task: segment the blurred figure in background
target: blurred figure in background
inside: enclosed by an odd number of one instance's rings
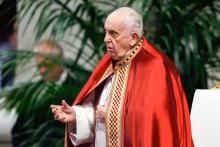
[[[17,33],[16,18],[16,10],[17,4],[16,0],[0,0],[0,91],[4,88],[10,86],[8,87],[12,86],[15,74],[15,65],[16,57],[14,52],[15,52],[17,42],[16,37]],[[9,145],[11,141],[11,128],[13,127],[14,123],[16,120],[16,116],[14,111],[8,112],[8,110],[6,109],[1,109],[0,107],[0,146],[9,146]],[[0,106],[2,105],[4,101],[4,97],[0,96]]]
[[[63,58],[63,51],[60,45],[54,41],[49,39],[47,39],[40,42],[35,46],[34,51],[36,53],[35,58],[36,63],[38,71],[41,76],[41,79],[34,83],[39,87],[43,85],[46,85],[47,82],[51,82],[59,85],[62,84],[66,80],[67,74],[63,69],[62,65],[58,64],[56,60],[54,60],[58,58],[61,59]],[[33,133],[37,131],[40,126],[46,122],[47,117],[45,116],[47,112],[44,109],[44,114],[41,112],[39,104],[34,104],[32,108],[37,110],[39,115],[33,116],[32,110],[27,110],[21,114],[18,114],[18,118],[14,126],[12,131],[13,141],[13,146],[15,147],[19,147],[24,146],[24,142],[26,143],[25,146],[28,146],[34,143],[34,138],[32,138]],[[59,128],[63,128],[63,126],[58,123],[51,122],[53,123],[49,124],[51,127],[55,126]],[[31,125],[26,125],[25,127],[25,123],[30,120],[30,115],[32,115]],[[33,87],[31,94],[35,94],[34,93],[36,89],[34,88]],[[52,138],[55,136],[48,135],[49,137],[47,138]],[[45,96],[45,101],[46,103],[47,99]],[[31,85],[27,85],[27,87],[29,86]]]
[[[39,72],[42,77],[44,81],[55,81],[60,80],[60,82],[65,79],[66,75],[66,74],[63,69],[63,67],[59,64],[55,64],[53,60],[48,59],[48,56],[54,57],[63,58],[63,53],[62,49],[59,44],[58,45],[55,41],[49,40],[42,40],[34,49],[36,53],[35,60],[37,64]]]
[[[1,71],[0,75],[1,79],[1,88],[3,88],[6,86],[11,86],[13,83],[13,81],[15,73],[15,57],[14,50],[12,50],[16,48],[17,41],[16,37],[17,33],[17,28],[15,16],[16,16],[16,0],[3,0],[1,4],[0,2],[0,11],[1,9],[0,18],[0,67]]]

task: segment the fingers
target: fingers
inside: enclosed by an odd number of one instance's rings
[[[67,104],[65,100],[62,100],[62,103],[61,110],[66,113],[73,113],[73,111],[74,111],[72,107]]]
[[[65,108],[69,108],[70,107],[66,102],[65,100],[62,100],[62,106]]]
[[[73,117],[74,111],[73,113],[73,108],[67,104],[65,100],[62,100],[62,105],[51,105],[50,107],[53,114],[54,119],[59,121],[63,123],[67,123],[65,122],[68,121],[70,117]],[[72,118],[71,119],[72,121]]]
[[[54,119],[61,122],[65,123],[65,117],[63,115],[59,114],[55,115],[54,114]]]
[[[54,114],[54,119],[57,120],[61,120],[65,118],[60,114],[56,114],[55,116]]]
[[[58,109],[59,106],[60,108],[60,105],[50,105],[50,108],[53,109]]]
[[[57,105],[51,105],[50,107],[53,114],[57,113],[59,108],[59,106]]]
[[[54,115],[54,119],[57,120],[59,119],[59,115]]]
[[[53,108],[57,106],[58,105],[52,105],[54,104],[50,105],[50,108]]]
[[[58,108],[67,109],[71,108],[72,107],[68,105],[65,100],[62,100],[62,105],[53,105],[53,103],[50,107],[52,111],[57,109],[58,110],[60,109]]]

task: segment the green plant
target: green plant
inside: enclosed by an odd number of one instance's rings
[[[173,60],[180,72],[186,93],[188,98],[189,108],[191,107],[192,99],[195,89],[200,88],[207,88],[207,84],[208,78],[219,80],[218,77],[213,77],[207,70],[214,67],[219,69],[220,61],[219,53],[220,37],[220,23],[219,19],[220,11],[220,4],[217,0],[207,1],[200,1],[152,1],[150,9],[147,11],[152,11],[155,15],[156,18],[154,22],[154,30],[152,34],[147,34],[152,37],[152,41],[162,50]],[[152,28],[149,25],[148,28]]]
[[[71,79],[69,83],[65,83],[58,85],[54,82],[48,82],[28,80],[27,82],[9,90],[5,89],[1,94],[6,97],[3,107],[10,109],[15,108],[20,116],[24,114],[27,121],[23,126],[29,134],[33,134],[34,139],[28,140],[24,140],[23,145],[40,146],[61,146],[63,135],[63,125],[54,124],[54,122],[49,108],[50,104],[59,104],[61,99],[65,98],[69,104],[73,102],[75,96],[83,85],[100,58],[105,52],[105,46],[103,41],[104,35],[103,27],[106,16],[113,10],[121,6],[130,6],[136,8],[142,15],[144,19],[144,24],[145,36],[154,44],[168,55],[175,63],[180,72],[184,86],[188,96],[189,108],[191,105],[193,94],[196,88],[207,88],[207,78],[215,78],[210,76],[206,68],[220,67],[220,61],[217,53],[219,48],[220,38],[220,23],[219,19],[220,7],[220,3],[216,0],[206,1],[202,1],[158,0],[146,0],[142,1],[124,0],[107,1],[101,0],[86,0],[82,1],[60,0],[43,0],[39,1],[21,0],[18,14],[21,20],[29,13],[29,18],[27,22],[27,28],[34,17],[37,17],[34,36],[36,42],[40,39],[45,32],[49,32],[51,37],[64,45],[66,50],[70,51],[74,56],[67,59],[54,59],[54,61],[62,65],[68,73]],[[18,51],[16,62],[18,66],[22,66],[29,61],[35,54],[31,51]],[[40,126],[33,126],[38,119]],[[54,136],[50,134],[58,134]]]

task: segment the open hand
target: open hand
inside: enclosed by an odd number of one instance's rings
[[[54,116],[54,119],[59,121],[63,123],[66,123],[75,122],[76,118],[76,115],[74,109],[65,102],[65,100],[62,100],[62,105],[51,105],[51,110]]]

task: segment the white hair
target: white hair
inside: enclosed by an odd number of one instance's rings
[[[141,15],[133,9],[129,7],[122,7],[120,8],[119,8],[112,12],[111,15],[112,13],[116,13],[120,12],[129,14],[124,18],[124,25],[128,28],[130,33],[136,32],[140,38],[143,34],[143,20]]]
[[[48,39],[47,39],[40,41],[34,48],[34,52],[37,53],[44,55],[45,54],[56,56],[63,57],[63,50],[61,46],[56,42],[54,40]]]

